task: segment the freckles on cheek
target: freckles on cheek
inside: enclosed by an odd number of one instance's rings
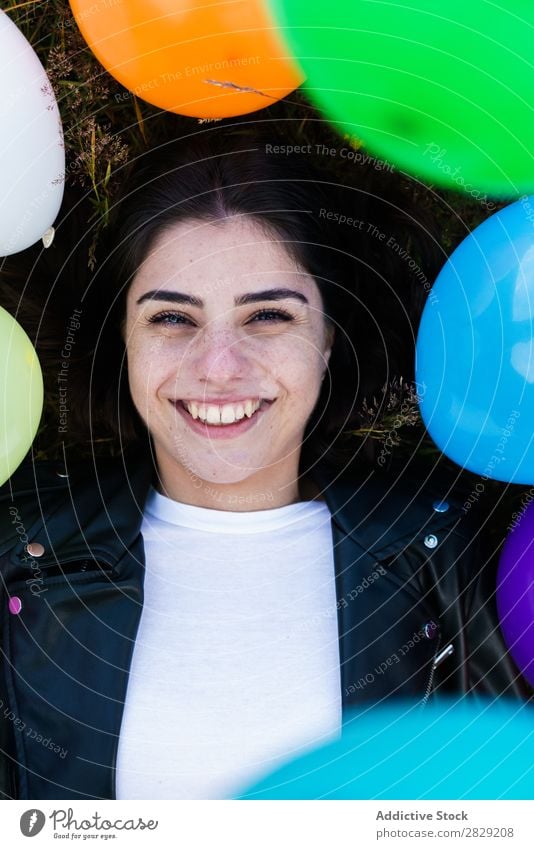
[[[161,338],[143,338],[134,333],[128,343],[127,348],[129,360],[136,363],[144,372],[149,367],[156,367],[169,358],[165,357],[164,342]]]
[[[292,355],[288,355],[285,365],[285,373],[291,376],[293,384],[299,383],[302,386],[307,386],[311,389],[320,378],[324,367],[323,357],[320,350],[313,345],[309,344],[304,348],[292,351]]]
[[[144,397],[155,392],[160,381],[160,375],[167,359],[161,355],[161,344],[159,340],[141,340],[134,337],[129,342],[127,348],[127,360],[129,381],[132,392]]]

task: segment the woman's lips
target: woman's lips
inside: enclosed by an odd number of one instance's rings
[[[195,432],[210,439],[221,439],[230,438],[241,435],[256,425],[260,418],[264,413],[275,401],[271,401],[263,400],[259,408],[253,414],[250,418],[246,417],[237,422],[230,424],[211,425],[204,422],[199,419],[194,419],[186,409],[181,401],[170,401],[191,428]]]

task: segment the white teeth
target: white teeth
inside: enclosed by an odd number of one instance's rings
[[[222,407],[220,415],[220,420],[222,424],[227,424],[232,423],[235,419],[234,410],[231,405],[226,405]]]
[[[207,413],[206,417],[208,424],[221,424],[221,418],[220,414],[221,412],[220,408],[216,406],[210,405],[207,409]]]
[[[235,407],[235,408],[231,405],[224,405],[221,411],[221,423],[228,424],[241,419],[244,418],[245,413],[242,405],[240,404]]]
[[[188,401],[184,402],[186,408],[194,419],[199,419],[213,425],[230,424],[242,420],[246,415],[249,419],[256,412],[261,405],[261,400],[249,400],[235,405],[230,404],[226,404],[222,406],[197,404],[195,401]]]

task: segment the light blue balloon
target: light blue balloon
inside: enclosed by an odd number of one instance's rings
[[[534,196],[526,196],[492,216],[470,234],[453,253],[440,273],[429,295],[423,314],[416,345],[416,372],[422,417],[430,435],[442,452],[459,465],[488,478],[523,484],[534,484]]]
[[[444,698],[426,704],[403,701],[374,704],[347,714],[342,733],[338,739],[288,763],[242,792],[236,799],[367,799],[532,799],[534,790],[534,707],[523,701],[501,697],[497,700],[468,697],[458,700]]]

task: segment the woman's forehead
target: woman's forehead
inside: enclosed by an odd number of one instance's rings
[[[158,236],[132,281],[131,294],[136,300],[146,290],[190,287],[199,293],[205,291],[206,295],[226,292],[232,295],[270,287],[283,285],[306,292],[308,298],[316,288],[315,280],[297,261],[282,239],[254,221],[240,216],[218,222],[188,221],[170,226]]]
[[[269,255],[281,261],[288,261],[294,263],[289,241],[278,235],[269,225],[249,215],[237,215],[215,221],[191,220],[182,221],[168,226],[158,234],[144,262],[163,255],[177,255],[186,259],[190,263],[196,261],[224,260],[229,252],[233,257],[237,251],[244,256],[255,257],[261,252],[265,257]]]

